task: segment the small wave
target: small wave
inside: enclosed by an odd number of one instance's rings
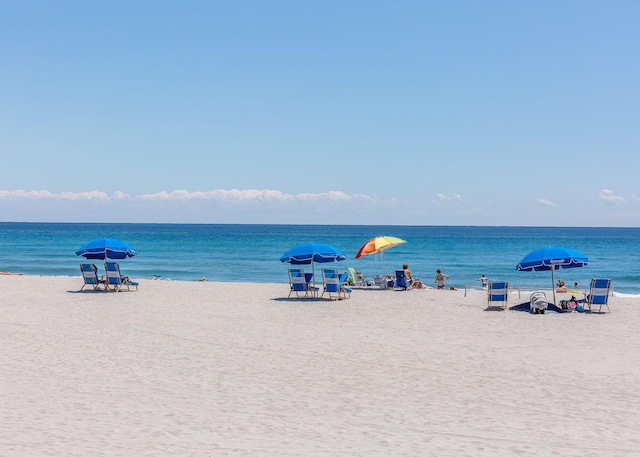
[[[631,294],[616,292],[614,290],[613,295],[614,297],[627,298],[640,298],[640,294]]]

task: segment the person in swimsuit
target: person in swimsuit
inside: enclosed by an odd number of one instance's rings
[[[443,274],[440,269],[437,269],[436,275],[434,283],[436,284],[438,290],[439,289],[444,289],[445,282],[448,278],[449,280],[449,275]]]
[[[557,286],[556,288],[556,292],[560,293],[564,293],[567,292],[567,289],[563,280],[558,280]]]
[[[404,263],[402,267],[402,268],[404,271],[406,281],[409,288],[412,286],[413,280],[411,272],[408,267],[408,263]]]

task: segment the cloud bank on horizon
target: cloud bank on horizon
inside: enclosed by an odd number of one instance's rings
[[[46,190],[0,190],[0,206],[5,222],[124,222],[157,223],[291,223],[336,224],[413,225],[576,225],[575,215],[570,219],[562,219],[562,204],[543,197],[536,198],[529,204],[509,205],[507,212],[496,211],[497,202],[475,201],[456,193],[451,194],[437,193],[432,197],[426,196],[418,200],[389,198],[366,194],[348,194],[342,191],[330,191],[318,193],[291,193],[270,189],[216,189],[208,191],[192,191],[178,189],[136,195],[118,191],[111,193],[96,190],[81,192],[53,192]],[[603,189],[591,200],[594,206],[599,200],[604,207],[617,207],[640,202],[640,198],[630,194],[630,202],[610,189]],[[638,224],[613,213],[609,217],[591,222],[592,226],[624,226]],[[530,224],[515,223],[523,211],[538,215],[545,214],[539,207],[547,207],[551,212],[547,213],[555,222],[533,218]],[[450,222],[442,224],[433,221],[432,217]],[[518,217],[509,218],[510,211]]]

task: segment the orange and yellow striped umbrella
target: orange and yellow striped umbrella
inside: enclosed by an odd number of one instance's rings
[[[388,236],[379,236],[369,240],[362,246],[358,252],[355,257],[356,259],[367,255],[373,254],[380,253],[384,250],[401,244],[406,243],[406,241],[396,237]]]
[[[379,254],[382,268],[382,277],[385,277],[385,273],[383,255],[383,251],[389,248],[405,243],[406,241],[396,237],[388,236],[378,236],[367,241],[360,249],[356,255],[356,259],[372,254]]]

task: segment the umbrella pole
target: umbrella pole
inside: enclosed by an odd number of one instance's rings
[[[554,277],[554,272],[555,268],[553,264],[552,266],[551,271],[552,287],[553,297],[553,301],[554,307],[556,304],[556,293]]]
[[[381,262],[382,269],[383,273],[382,277],[383,281],[382,286],[384,288],[386,288],[386,275],[384,266],[383,253],[384,251],[382,250],[380,251],[379,251]]]
[[[316,293],[316,285],[315,270],[313,258],[312,258],[311,262],[312,268],[312,276],[313,284],[312,297],[314,297],[315,299]]]

